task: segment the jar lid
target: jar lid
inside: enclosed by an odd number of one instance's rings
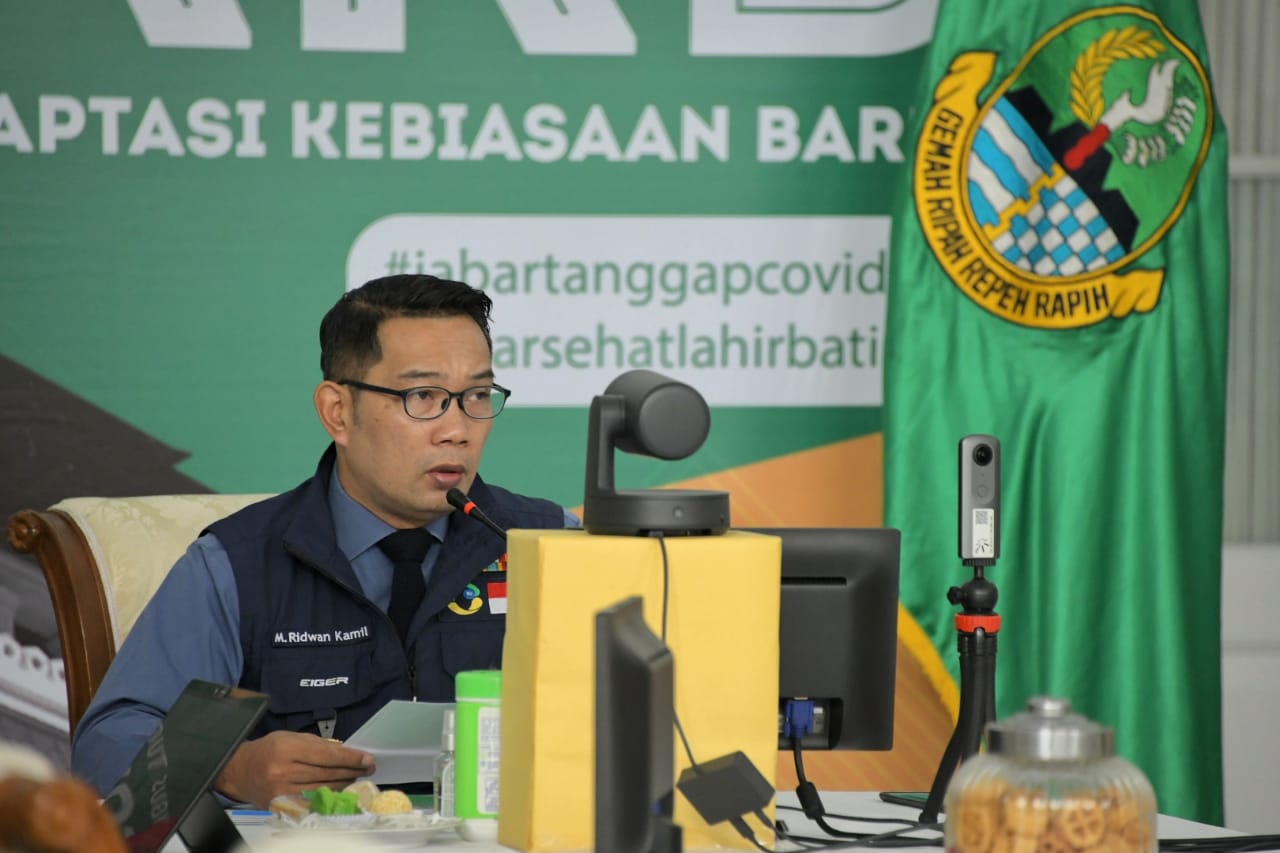
[[[1028,701],[1027,710],[1015,714],[1002,721],[990,724],[987,729],[988,752],[1014,757],[1048,761],[1080,761],[1112,756],[1115,751],[1113,730],[1072,711],[1069,700],[1057,697],[1035,697]]]

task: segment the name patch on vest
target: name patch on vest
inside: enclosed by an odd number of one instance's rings
[[[278,647],[328,645],[351,643],[370,639],[370,628],[366,624],[355,629],[345,630],[340,628],[324,631],[277,631],[274,635],[273,646]]]

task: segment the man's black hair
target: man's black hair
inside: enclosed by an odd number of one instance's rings
[[[395,317],[469,317],[477,323],[491,352],[493,346],[488,323],[493,302],[485,293],[462,282],[438,278],[434,276],[405,274],[378,278],[344,294],[326,314],[320,325],[321,367],[324,380],[361,379],[367,370],[382,358],[377,331],[384,320]]]

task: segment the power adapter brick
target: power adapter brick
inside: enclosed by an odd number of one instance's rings
[[[776,792],[743,752],[738,751],[686,769],[680,776],[676,786],[709,826],[759,811],[766,807]]]

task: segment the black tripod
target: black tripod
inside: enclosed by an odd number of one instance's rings
[[[1001,618],[993,611],[999,595],[995,584],[984,577],[984,567],[994,564],[994,560],[965,560],[974,570],[974,577],[961,587],[952,587],[946,595],[950,603],[963,605],[963,611],[955,616],[960,667],[960,699],[957,726],[941,760],[925,806],[918,820],[923,823],[936,823],[941,809],[944,793],[959,763],[978,752],[985,724],[995,720],[995,674],[997,639]]]

